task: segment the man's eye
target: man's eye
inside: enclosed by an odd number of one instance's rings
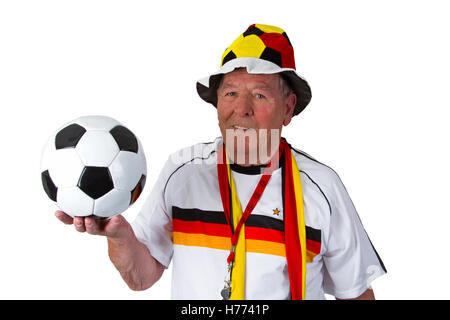
[[[258,93],[254,95],[256,96],[255,97],[259,99],[263,99],[266,97],[263,95]]]
[[[235,96],[236,94],[236,92],[228,92],[224,95],[227,96]]]

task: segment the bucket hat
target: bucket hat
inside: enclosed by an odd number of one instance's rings
[[[271,74],[280,73],[297,96],[297,101],[293,115],[298,115],[309,103],[311,99],[311,90],[306,80],[301,76],[296,71],[293,47],[286,33],[283,29],[273,26],[258,24],[251,24],[245,32],[238,37],[225,51],[222,56],[219,70],[207,77],[201,79],[197,81],[197,92],[202,99],[216,107],[217,107],[217,89],[223,75],[231,72],[238,68],[246,68],[247,72],[251,74]]]

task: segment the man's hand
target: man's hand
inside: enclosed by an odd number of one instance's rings
[[[124,280],[132,290],[145,290],[154,284],[161,276],[165,268],[157,260],[152,257],[148,248],[137,239],[131,226],[123,216],[119,215],[115,216],[110,219],[96,219],[92,217],[77,217],[73,218],[61,211],[56,211],[55,216],[66,225],[73,225],[78,232],[86,232],[93,235],[98,235],[107,237],[108,243],[108,250],[110,259],[121,275]]]
[[[115,216],[108,220],[106,219],[96,219],[92,216],[84,217],[77,217],[73,218],[62,211],[56,211],[55,214],[56,217],[65,224],[70,225],[74,225],[75,229],[79,232],[86,232],[92,235],[98,235],[105,236],[112,239],[125,239],[130,236],[131,228],[130,224],[126,220],[123,216],[119,215]]]

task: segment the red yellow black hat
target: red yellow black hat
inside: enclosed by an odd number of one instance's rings
[[[255,74],[270,74],[279,73],[286,79],[290,86],[297,96],[297,103],[294,110],[294,116],[300,113],[307,106],[311,99],[311,90],[306,80],[297,74],[295,66],[294,51],[290,41],[286,33],[280,28],[272,26],[257,24],[253,24],[230,45],[225,51],[222,57],[220,67],[218,71],[207,77],[202,79],[197,82],[197,92],[201,98],[217,107],[217,88],[223,75],[232,71],[238,68],[246,68],[248,73]]]

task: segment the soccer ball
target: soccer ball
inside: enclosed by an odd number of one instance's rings
[[[91,216],[108,218],[123,212],[136,201],[144,188],[147,171],[145,155],[141,143],[131,131],[114,119],[103,116],[83,116],[67,124],[50,137],[43,150],[41,161],[41,176],[43,187],[49,198],[55,202],[60,209],[72,217],[79,216]]]

